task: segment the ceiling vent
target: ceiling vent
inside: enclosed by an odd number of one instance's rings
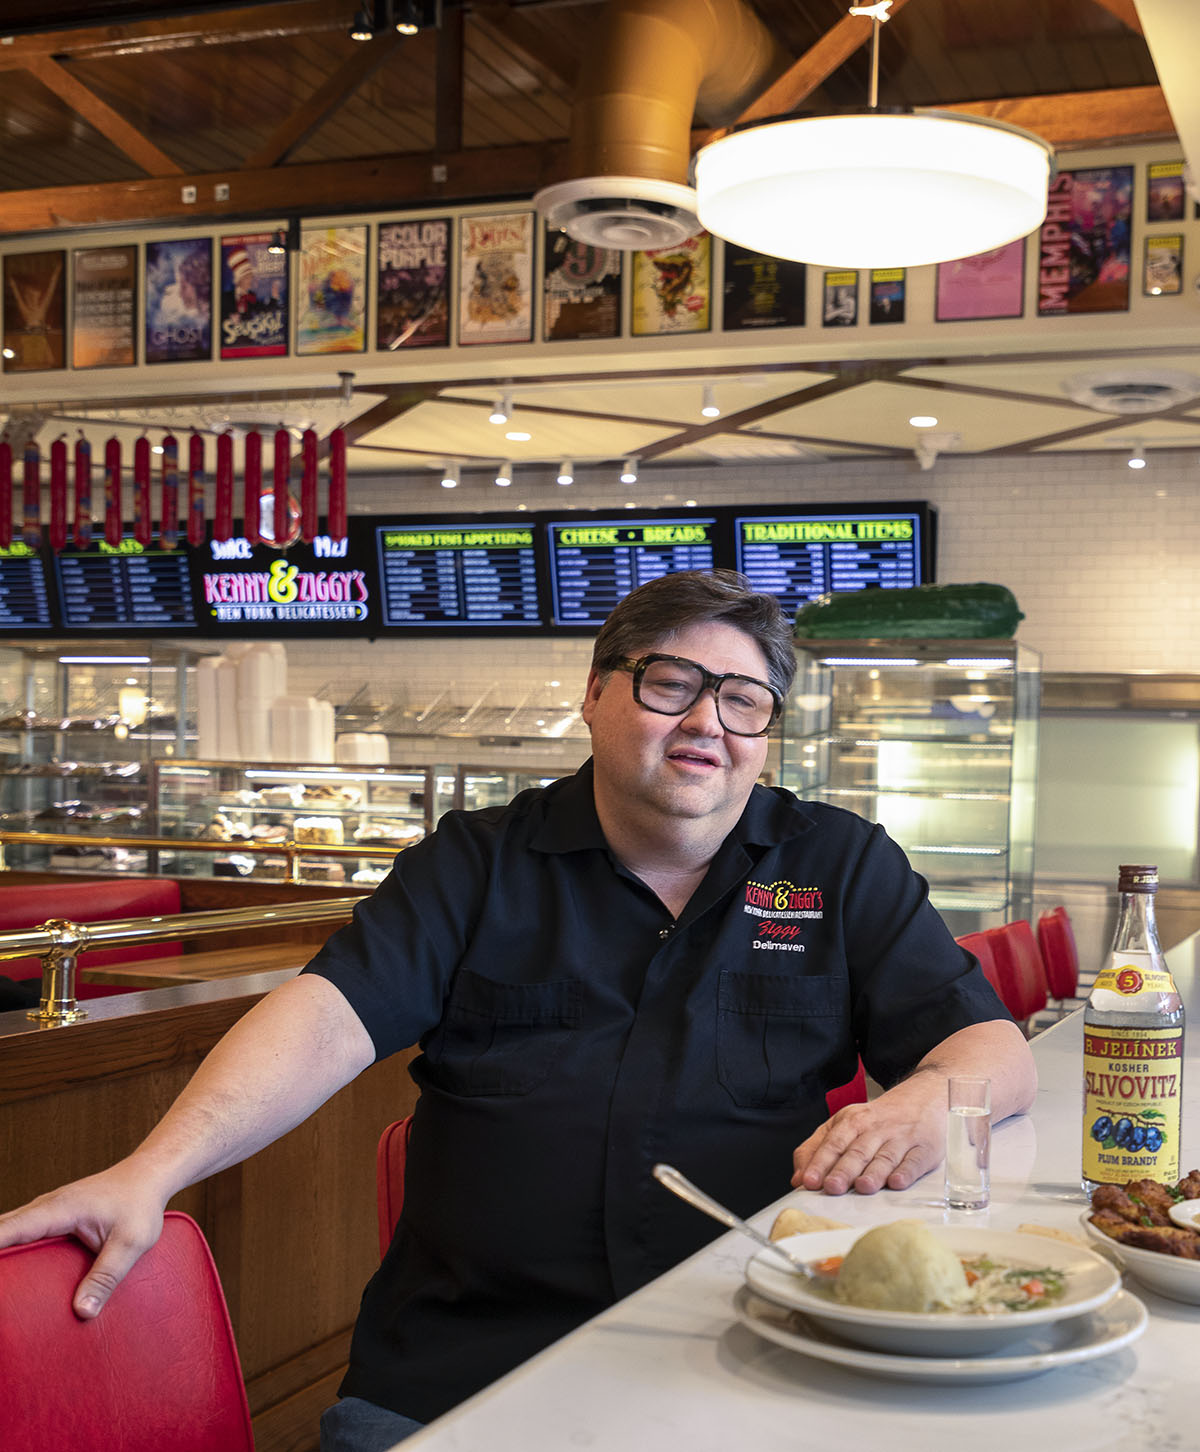
[[[1200,395],[1200,378],[1183,372],[1166,370],[1135,372],[1122,370],[1105,373],[1092,373],[1076,375],[1066,380],[1062,386],[1065,393],[1074,401],[1101,412],[1122,415],[1135,415],[1159,412],[1190,401]]]

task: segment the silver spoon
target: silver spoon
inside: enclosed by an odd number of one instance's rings
[[[729,1209],[704,1192],[672,1166],[659,1162],[653,1168],[652,1174],[663,1185],[685,1201],[727,1227],[741,1232],[788,1263],[791,1268],[810,1279],[817,1279],[816,1274],[807,1263],[780,1243],[772,1241]]]

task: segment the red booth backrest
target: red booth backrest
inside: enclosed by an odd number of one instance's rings
[[[170,879],[140,877],[67,880],[45,883],[22,883],[20,873],[0,874],[0,932],[38,927],[49,919],[61,919],[86,924],[127,918],[180,914],[181,908],[180,884]],[[94,950],[81,955],[80,961],[86,969],[107,963],[137,961],[178,955],[182,950],[178,942]],[[0,973],[16,980],[40,975],[40,963],[36,956],[0,962]]]

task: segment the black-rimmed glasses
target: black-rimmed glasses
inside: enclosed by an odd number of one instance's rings
[[[689,711],[706,689],[713,690],[718,719],[723,729],[741,736],[759,736],[767,733],[781,711],[782,699],[779,693],[767,683],[738,673],[713,673],[695,661],[667,654],[651,653],[636,659],[624,659],[617,668],[632,672],[633,699],[645,709],[657,714],[679,716]]]

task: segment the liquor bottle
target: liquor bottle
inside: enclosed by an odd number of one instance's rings
[[[1184,1010],[1159,945],[1154,910],[1158,879],[1156,866],[1121,866],[1119,870],[1119,912],[1110,957],[1098,974],[1084,1013],[1083,1188],[1090,1193],[1100,1183],[1122,1184],[1146,1177],[1173,1185],[1178,1179],[1181,1123]]]

